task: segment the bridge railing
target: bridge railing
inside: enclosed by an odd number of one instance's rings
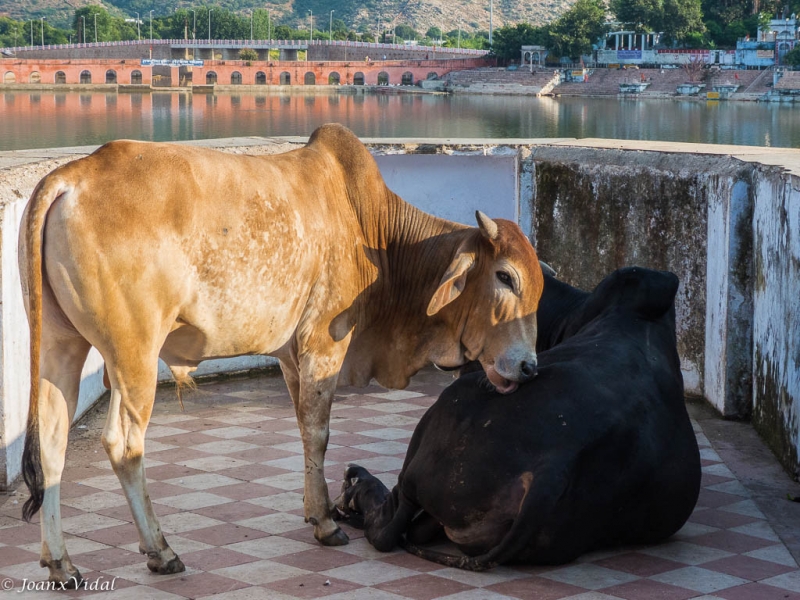
[[[0,48],[0,53],[7,55],[22,51],[45,50],[80,49],[129,46],[175,45],[245,47],[252,45],[268,45],[276,48],[283,47],[294,47],[298,49],[307,49],[309,45],[320,46],[324,45],[393,50],[399,50],[425,52],[440,52],[445,51],[449,53],[478,56],[486,55],[489,51],[466,48],[457,48],[438,46],[411,46],[403,44],[388,44],[342,40],[240,40],[209,40],[194,38],[196,39],[159,39],[131,40],[35,46],[20,46]]]

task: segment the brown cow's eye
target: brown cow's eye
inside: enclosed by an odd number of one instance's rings
[[[497,271],[496,274],[498,280],[503,284],[507,286],[513,290],[514,289],[512,277],[506,272],[502,271]]]

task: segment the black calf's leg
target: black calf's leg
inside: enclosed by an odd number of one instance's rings
[[[366,537],[375,548],[384,552],[392,550],[399,542],[406,531],[418,508],[404,497],[397,486],[391,493],[382,482],[373,476],[365,469],[356,465],[351,465],[346,470],[340,498],[336,502],[337,508],[346,516],[361,516]]]

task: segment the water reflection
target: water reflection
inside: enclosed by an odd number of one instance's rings
[[[679,101],[675,100],[626,100],[590,98],[539,98],[504,96],[372,95],[236,94],[194,95],[182,93],[122,94],[78,93],[0,93],[0,150],[102,143],[111,139],[180,140],[256,135],[273,136],[305,136],[325,122],[341,122],[363,137],[501,138],[551,138],[555,137],[633,139],[789,147],[800,147],[800,118],[791,106],[760,103]]]

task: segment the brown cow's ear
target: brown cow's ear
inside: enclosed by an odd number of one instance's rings
[[[476,211],[476,218],[480,230],[484,237],[493,241],[497,239],[498,233],[498,227],[496,222],[480,211]]]
[[[475,259],[474,254],[468,252],[460,251],[450,265],[443,277],[427,308],[427,315],[431,316],[437,313],[445,306],[450,303],[458,297],[464,289],[469,269],[473,266]]]

